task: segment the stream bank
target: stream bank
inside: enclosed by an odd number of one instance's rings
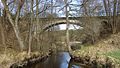
[[[71,55],[72,55],[72,59],[71,61],[82,63],[82,65],[88,65],[89,67],[90,68],[120,68],[120,32],[116,34],[113,34],[107,38],[101,40],[97,43],[93,45],[88,44],[86,45],[82,45],[82,47],[80,49],[76,50],[73,51]],[[95,65],[97,66],[94,66]]]
[[[0,51],[0,68],[13,68],[17,66],[21,66],[25,65],[25,67],[28,63],[29,62],[31,63],[29,64],[39,62],[38,60],[43,61],[44,60],[49,56],[50,52],[46,51],[46,52],[41,51],[37,51],[31,52],[31,54],[29,57],[27,51],[23,51],[21,52],[17,50],[8,48],[5,53],[5,51]]]

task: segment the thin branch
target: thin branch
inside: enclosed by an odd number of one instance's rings
[[[12,22],[15,22],[11,19],[12,17],[11,16],[11,12],[10,14],[9,9],[7,5],[6,6],[6,1],[5,0],[1,0],[4,6],[4,8],[7,13],[8,19],[9,19],[12,26],[14,27],[14,23]]]
[[[19,1],[16,13],[15,20],[15,24],[17,25],[20,14],[21,9],[24,4],[25,1],[23,0],[19,0]]]
[[[12,1],[9,3],[8,3],[7,7],[8,6],[14,2],[16,1]]]
[[[45,7],[42,11],[41,10],[38,14],[37,12],[37,15],[47,10],[50,6]]]
[[[41,0],[39,0],[39,2],[34,6],[32,7],[34,8],[40,4]]]

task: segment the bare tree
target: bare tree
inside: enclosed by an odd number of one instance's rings
[[[7,2],[6,0],[2,0],[2,2],[4,6],[4,8],[5,10],[9,21],[12,26],[18,41],[20,46],[21,51],[23,51],[24,47],[24,43],[21,37],[18,25],[20,13],[20,11],[24,3],[24,0],[19,0],[19,4],[18,4],[16,13],[15,18],[15,19],[12,18],[12,14],[10,12],[8,7]]]
[[[108,12],[108,8],[107,5],[106,0],[103,0],[105,10],[106,14],[106,16],[109,16]],[[109,12],[110,12],[110,11],[109,10]]]
[[[113,24],[112,25],[113,33],[116,33],[117,31],[117,24],[116,20],[117,16],[117,0],[114,0],[114,4],[113,11]]]
[[[39,50],[41,45],[39,45],[40,42],[39,37],[39,33],[42,28],[41,27],[39,24],[40,20],[39,22],[40,18],[39,17],[40,12],[39,11],[39,7],[40,3],[38,3],[42,0],[36,0],[36,19],[35,28],[34,37],[35,37],[37,41],[36,42],[37,47]],[[44,11],[44,10],[43,9],[43,11]]]
[[[5,41],[5,33],[1,22],[0,25],[0,29],[1,33],[0,31],[2,39],[2,44],[5,50],[5,54],[6,53],[6,49],[7,47]]]
[[[108,18],[108,23],[112,24],[111,25],[112,33],[116,33],[117,31],[117,24],[119,23],[116,22],[117,16],[117,7],[118,5],[117,4],[119,0],[113,0],[113,7],[112,7],[111,6],[112,2],[109,0],[105,1],[107,0],[103,0],[105,10],[106,14],[106,15]],[[112,11],[111,12],[111,8],[114,10]]]
[[[32,36],[33,24],[33,15],[34,17],[33,12],[34,14],[33,8],[34,0],[31,0],[31,10],[30,8],[31,14],[31,20],[29,24],[29,44],[28,42],[29,47],[28,52],[28,56],[30,56],[31,50],[32,43],[31,45],[32,41]]]
[[[66,29],[66,44],[68,47],[68,51],[71,52],[70,42],[69,37],[69,17],[68,4],[68,0],[64,0],[65,4],[65,8],[66,16],[66,24],[67,22]]]

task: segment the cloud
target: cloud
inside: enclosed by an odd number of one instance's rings
[[[57,0],[57,2],[61,3],[65,2],[62,0]]]
[[[56,1],[59,5],[63,5],[64,3],[64,1],[62,0],[56,0]]]
[[[1,0],[0,1],[0,8],[3,9],[4,7],[1,1]]]

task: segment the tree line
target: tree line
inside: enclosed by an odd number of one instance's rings
[[[0,14],[3,19],[2,23],[0,23],[2,42],[3,46],[6,46],[5,38],[6,39],[4,35],[5,35],[4,28],[4,24],[12,28],[13,31],[19,45],[21,51],[23,51],[25,48],[25,43],[26,41],[21,37],[23,37],[20,30],[20,24],[21,24],[20,20],[23,18],[28,18],[30,19],[28,25],[27,24],[28,28],[27,30],[28,32],[27,37],[28,37],[27,41],[28,49],[28,54],[30,54],[32,45],[33,45],[32,42],[34,37],[36,38],[37,44],[41,44],[39,43],[40,39],[37,37],[41,37],[39,35],[39,30],[43,28],[39,28],[39,26],[40,18],[44,18],[44,17],[53,19],[54,18],[64,16],[66,17],[67,24],[66,35],[66,43],[68,47],[69,49],[69,46],[68,46],[70,41],[69,40],[69,17],[89,17],[88,21],[89,20],[91,20],[91,17],[94,16],[106,16],[108,21],[107,23],[109,23],[111,28],[112,33],[117,33],[118,31],[118,27],[119,21],[117,21],[118,16],[119,18],[120,12],[120,0],[1,0],[4,8],[1,9],[1,14]],[[35,18],[36,22],[34,24],[33,22]],[[89,29],[91,29],[87,27],[87,24],[86,27]],[[89,21],[87,22],[91,24]],[[23,22],[22,24],[24,24]]]

